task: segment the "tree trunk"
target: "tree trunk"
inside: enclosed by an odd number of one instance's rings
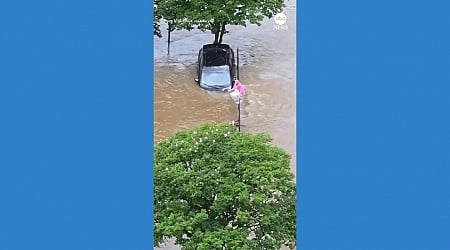
[[[220,23],[218,22],[214,22],[212,27],[215,38],[214,40],[214,44],[217,44],[221,42],[219,42],[220,34]]]
[[[215,35],[214,44],[220,43],[219,42],[219,31],[214,31],[214,37]]]
[[[171,30],[172,26],[171,28],[171,24],[169,21],[168,26],[168,39],[167,41],[168,45],[167,50],[167,54],[170,55],[170,38]]]
[[[225,23],[222,23],[222,24],[220,32],[220,37],[218,43],[221,44],[223,40],[223,37],[226,31],[225,28]]]

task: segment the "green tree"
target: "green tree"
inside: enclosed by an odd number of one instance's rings
[[[270,144],[271,138],[264,134],[254,135],[237,131],[235,127],[227,125],[206,125],[195,129],[181,132],[155,146],[154,161],[154,223],[155,247],[168,238],[175,238],[177,244],[186,250],[244,249],[279,249],[282,244],[295,245],[296,209],[296,192],[293,174],[289,170],[290,156],[284,151]]]
[[[160,28],[160,24],[162,17],[156,10],[157,4],[158,6],[158,1],[156,0],[154,0],[154,6],[153,14],[154,12],[153,21],[153,34],[161,38],[162,36]]]
[[[211,31],[214,35],[214,43],[222,43],[224,34],[228,33],[226,25],[239,25],[246,26],[248,23],[260,25],[265,16],[270,18],[281,11],[284,6],[283,0],[191,0],[154,0],[154,4],[158,7],[155,10],[155,16],[159,16],[167,22],[171,24],[171,29],[185,29],[189,30],[197,28],[203,31]]]

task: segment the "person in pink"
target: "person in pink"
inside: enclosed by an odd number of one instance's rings
[[[239,91],[240,94],[243,98],[246,94],[246,93],[245,89],[243,85],[239,80],[235,80],[234,84],[234,88]]]

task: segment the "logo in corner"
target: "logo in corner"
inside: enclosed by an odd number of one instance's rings
[[[285,14],[281,13],[279,13],[275,15],[274,19],[276,24],[279,25],[283,25],[287,22],[287,18]]]

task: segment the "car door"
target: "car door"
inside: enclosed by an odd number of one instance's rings
[[[198,56],[197,69],[198,80],[200,81],[201,75],[201,71],[203,63],[203,49],[200,49]]]
[[[234,51],[231,49],[230,48],[228,55],[229,53],[229,58],[230,72],[232,81],[232,83],[236,74],[236,68],[234,56]]]

